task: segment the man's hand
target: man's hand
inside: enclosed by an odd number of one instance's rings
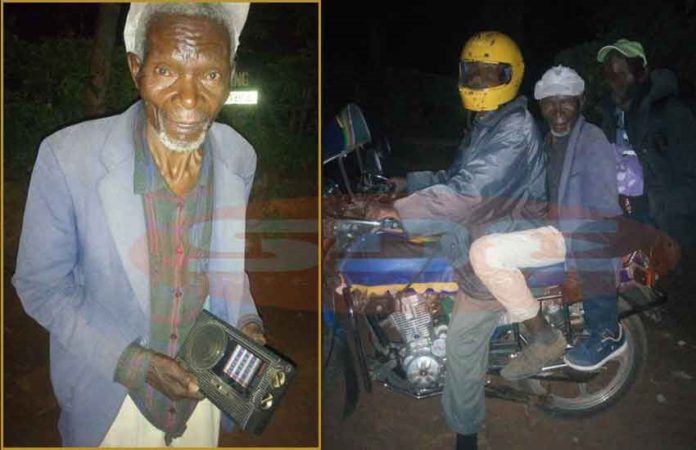
[[[661,232],[657,238],[650,251],[650,264],[657,275],[663,278],[676,268],[681,258],[681,250],[679,245],[676,241],[666,234]]]
[[[366,212],[366,218],[373,220],[381,220],[389,218],[399,220],[400,218],[398,211],[390,204],[379,202],[372,202],[367,205]]]
[[[407,187],[406,177],[391,177],[390,176],[389,181],[393,186],[394,184],[394,193],[400,193],[405,191]]]
[[[195,376],[183,368],[173,359],[161,353],[153,353],[146,378],[148,383],[154,388],[172,400],[188,399],[201,400],[204,398],[203,394],[199,391],[199,387]]]
[[[561,285],[561,290],[564,302],[570,303],[582,300],[582,291],[580,281],[577,272],[571,271],[572,272],[567,272],[564,280]]]
[[[241,327],[241,331],[247,336],[254,340],[257,343],[261,345],[266,345],[266,339],[262,329],[257,323],[251,322]]]

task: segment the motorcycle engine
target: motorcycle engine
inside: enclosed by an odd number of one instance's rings
[[[412,290],[408,290],[396,301],[396,310],[389,317],[389,321],[398,331],[404,343],[399,352],[403,369],[409,382],[417,394],[425,393],[441,386],[444,377],[445,343],[447,331],[447,325],[438,320],[437,307],[434,303],[438,300],[436,295],[419,294]]]

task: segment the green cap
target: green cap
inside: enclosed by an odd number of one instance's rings
[[[647,61],[643,47],[639,42],[625,39],[619,39],[613,44],[602,47],[597,54],[597,62],[603,63],[610,51],[615,50],[619,52],[628,58],[633,58],[640,57],[643,61],[643,66],[647,66]]]

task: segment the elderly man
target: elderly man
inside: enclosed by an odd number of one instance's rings
[[[142,99],[120,115],[81,123],[56,132],[42,142],[29,189],[14,284],[27,312],[49,331],[51,344],[51,378],[61,409],[59,427],[65,446],[217,446],[221,412],[200,394],[195,378],[173,359],[203,307],[263,343],[263,328],[249,290],[242,257],[225,258],[221,255],[243,254],[244,244],[238,237],[244,232],[246,203],[254,175],[256,159],[252,146],[230,127],[213,122],[229,94],[235,53],[248,11],[248,4],[144,4],[131,4],[124,33],[130,71]]]
[[[562,334],[548,325],[541,314],[540,305],[527,286],[520,268],[540,267],[565,262],[567,249],[581,249],[585,240],[603,239],[612,234],[617,224],[611,219],[622,214],[618,204],[617,169],[613,148],[599,128],[585,121],[580,114],[585,83],[573,69],[557,66],[548,70],[535,85],[535,98],[540,101],[541,112],[550,129],[546,141],[549,152],[547,179],[549,198],[549,226],[512,233],[488,235],[473,243],[470,254],[472,266],[483,283],[506,308],[512,321],[523,322],[531,334],[530,344],[500,372],[508,380],[519,380],[536,374],[546,365],[564,355],[566,342]],[[570,366],[588,370],[595,369],[626,349],[625,340],[618,319],[614,265],[610,255],[587,262],[581,259],[576,261],[569,256],[567,266],[573,273],[578,270],[583,287],[585,318],[592,337],[569,352],[565,359]]]

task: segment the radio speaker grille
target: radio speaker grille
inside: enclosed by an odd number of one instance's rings
[[[210,369],[217,363],[224,354],[226,348],[227,340],[225,332],[219,327],[213,324],[208,324],[194,331],[194,335],[191,338],[191,344],[189,348],[189,362],[192,368],[198,370]]]

